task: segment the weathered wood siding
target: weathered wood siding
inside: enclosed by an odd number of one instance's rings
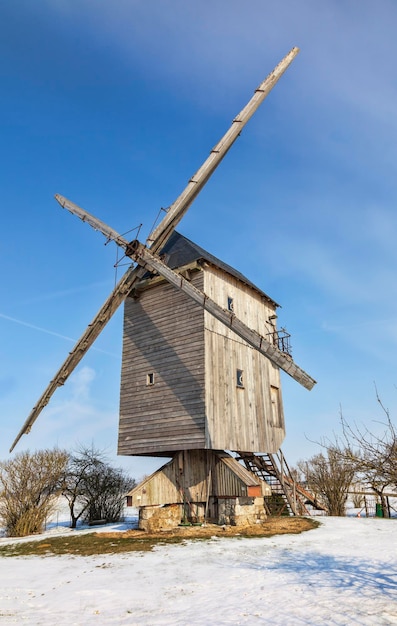
[[[204,315],[205,331],[205,350],[207,437],[206,444],[207,448],[263,452],[277,452],[285,436],[284,419],[280,388],[280,371],[265,357],[250,347],[241,339],[206,311]],[[264,299],[261,295],[220,269],[210,265],[205,267],[204,291],[223,308],[228,308],[228,298],[232,298],[235,315],[260,334],[265,335],[272,330],[268,320],[275,312],[275,307],[273,303]],[[237,386],[237,369],[243,372],[243,387]]]
[[[143,291],[138,299],[127,298],[125,305],[122,370],[121,378],[119,441],[118,453],[123,455],[160,454],[188,448],[205,448],[204,337],[203,310],[183,294],[167,283],[162,282]],[[203,272],[196,272],[191,280],[198,288],[203,289]],[[148,384],[147,376],[154,374],[154,384]]]
[[[129,297],[125,304],[124,333],[120,409],[119,454],[130,455],[144,454],[169,456],[172,452],[187,449],[220,449],[263,452],[277,452],[284,438],[285,433],[279,370],[265,357],[250,347],[229,329],[168,283],[157,281],[152,286],[142,291],[137,301]],[[203,270],[192,273],[192,282],[222,307],[228,308],[228,297],[233,299],[234,314],[249,326],[264,336],[273,329],[268,318],[276,313],[274,303],[221,269],[206,264]],[[243,386],[237,385],[237,370],[242,370]],[[150,375],[154,375],[154,384],[148,384]]]
[[[252,474],[234,459],[225,453],[202,450],[189,450],[177,454],[174,459],[158,470],[130,492],[131,506],[148,506],[189,502],[194,508],[194,503],[205,503],[210,496],[223,497],[235,497],[248,496],[251,489],[257,488],[261,489],[261,481]]]

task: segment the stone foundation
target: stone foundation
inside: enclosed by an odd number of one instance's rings
[[[171,505],[139,507],[139,517],[138,528],[150,532],[157,532],[163,530],[169,530],[175,528],[181,523],[182,509],[182,505],[178,504],[169,504]]]
[[[263,497],[239,497],[230,498],[212,498],[209,506],[207,521],[204,516],[205,508],[204,503],[193,503],[190,508],[181,504],[174,504],[158,506],[147,506],[139,508],[139,529],[149,532],[154,532],[170,530],[184,523],[204,523],[205,521],[221,525],[242,526],[263,522],[266,518]]]
[[[218,519],[217,523],[223,525],[239,526],[250,525],[262,522],[266,519],[266,513],[264,507],[264,497],[237,497],[235,498],[218,498]]]

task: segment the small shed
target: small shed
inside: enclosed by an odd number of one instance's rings
[[[206,521],[219,524],[242,525],[254,523],[265,519],[264,496],[270,494],[270,487],[248,470],[231,455],[223,451],[199,450],[177,452],[170,461],[144,480],[127,495],[127,506],[139,507],[139,528],[150,531],[170,528],[183,524],[201,524]]]

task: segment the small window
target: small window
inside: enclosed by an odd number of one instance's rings
[[[234,312],[234,305],[233,298],[228,296],[227,301],[227,307],[230,312]]]
[[[148,373],[147,376],[146,382],[147,386],[155,385],[154,384],[154,373],[152,372],[150,373]]]
[[[244,388],[243,370],[237,369],[236,372],[236,386],[239,388]]]

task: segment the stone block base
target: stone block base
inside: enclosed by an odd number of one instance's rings
[[[223,524],[235,526],[239,526],[250,525],[262,522],[266,519],[266,513],[264,507],[264,497],[237,497],[235,498],[218,498],[218,519],[217,523],[223,525]]]
[[[139,508],[139,517],[138,528],[150,532],[157,532],[163,530],[169,530],[178,526],[181,522],[182,508],[181,504],[169,504],[171,505],[155,506],[148,506]]]
[[[151,532],[166,531],[177,527],[182,523],[202,523],[206,521],[220,525],[245,526],[263,522],[266,518],[263,497],[245,497],[223,498],[213,498],[209,503],[208,518],[204,517],[205,507],[204,503],[195,503],[188,511],[186,505],[180,504],[173,504],[158,506],[147,506],[139,508],[139,529]]]

